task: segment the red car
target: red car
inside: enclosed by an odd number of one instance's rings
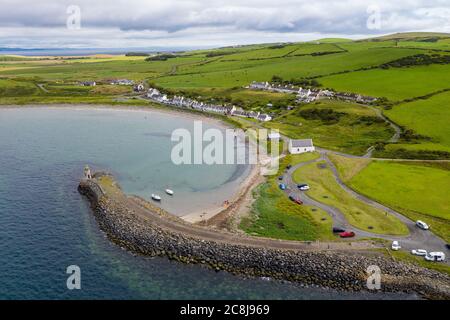
[[[299,199],[298,199],[293,196],[289,196],[289,199],[294,202],[300,205],[303,205],[303,202]]]
[[[339,233],[339,236],[342,238],[351,238],[355,236],[355,233],[351,231],[344,231],[346,232]]]

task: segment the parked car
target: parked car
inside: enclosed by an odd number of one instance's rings
[[[342,238],[351,238],[355,236],[355,233],[351,231],[346,231],[341,233],[338,235]]]
[[[301,184],[297,186],[299,187],[298,188],[302,191],[306,191],[310,189],[309,185],[307,184]]]
[[[333,229],[333,233],[341,233],[345,232],[345,230],[341,228],[337,227],[334,227]]]
[[[290,170],[292,167],[292,165],[287,165],[286,168],[288,170]]]
[[[420,229],[427,230],[429,229],[429,226],[424,222],[420,220],[419,219],[416,223],[416,226],[420,228]]]
[[[291,195],[289,197],[290,200],[300,205],[303,205],[303,202],[299,199]]]
[[[427,255],[427,251],[423,249],[415,249],[411,251],[411,254],[419,256],[425,256]]]
[[[446,244],[447,251],[448,250],[450,250],[450,244]]]
[[[286,190],[286,188],[287,188],[285,184],[281,183],[280,182],[279,187],[281,190]]]
[[[278,179],[280,181],[282,181],[284,177],[283,176],[279,176]]]
[[[393,241],[391,247],[392,250],[397,251],[402,248],[400,247],[402,246],[400,246],[398,241]]]
[[[442,252],[430,252],[425,256],[425,260],[429,261],[433,261],[438,262],[445,261],[445,254]]]

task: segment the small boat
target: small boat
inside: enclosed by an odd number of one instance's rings
[[[152,193],[151,198],[156,201],[161,201],[161,197],[155,194],[153,194]]]
[[[170,189],[166,189],[165,192],[169,195],[174,195],[174,191]]]

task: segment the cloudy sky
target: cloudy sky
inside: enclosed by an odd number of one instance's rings
[[[360,38],[368,36],[408,31],[425,31],[450,32],[450,0],[396,0],[388,1],[342,0],[149,0],[0,0],[0,47],[45,48],[114,48],[137,47],[211,47],[240,44],[310,40],[325,37],[337,37]]]

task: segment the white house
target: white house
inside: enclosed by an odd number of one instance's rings
[[[292,154],[299,154],[309,152],[314,152],[315,150],[312,139],[308,139],[294,140],[291,139],[289,142],[289,152]]]
[[[259,82],[253,81],[250,85],[249,87],[252,89],[260,90],[264,90],[268,88],[270,86],[268,82]]]
[[[273,120],[272,119],[272,117],[266,114],[260,114],[256,116],[256,118],[257,120],[265,122]]]

